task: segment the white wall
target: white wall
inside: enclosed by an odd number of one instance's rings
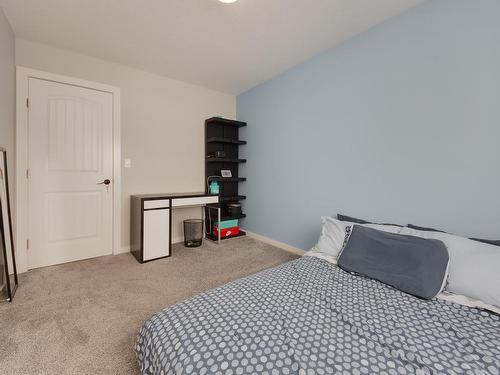
[[[117,86],[121,88],[121,112],[122,158],[132,158],[132,169],[124,169],[122,165],[122,248],[129,248],[129,195],[141,193],[195,192],[204,191],[204,120],[215,115],[231,118],[235,118],[235,96],[211,90],[124,66],[45,45],[16,38],[16,65]],[[187,217],[200,217],[201,213],[200,209],[184,209],[174,211],[173,237],[176,242],[182,240],[182,220]]]

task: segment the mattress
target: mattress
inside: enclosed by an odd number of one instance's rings
[[[500,374],[500,317],[493,313],[441,300],[426,301],[406,294],[374,280],[347,273],[328,261],[314,257],[304,257],[198,295],[164,310],[147,320],[141,328],[134,348],[142,374],[334,374]]]

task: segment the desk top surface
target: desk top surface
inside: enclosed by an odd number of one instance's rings
[[[167,199],[184,198],[205,197],[209,197],[218,196],[213,194],[208,194],[204,192],[192,192],[190,193],[174,193],[152,194],[142,194],[134,195],[130,196],[133,198],[146,199]]]

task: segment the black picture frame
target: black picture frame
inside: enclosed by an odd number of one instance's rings
[[[9,187],[7,159],[7,153],[5,149],[0,148],[0,153],[4,162],[0,164],[0,240],[2,263],[3,268],[2,277],[5,280],[0,280],[1,289],[0,294],[3,298],[0,302],[7,301],[11,303],[18,287],[18,278],[15,255],[13,235],[12,222]],[[10,255],[10,262],[9,259],[9,253]]]

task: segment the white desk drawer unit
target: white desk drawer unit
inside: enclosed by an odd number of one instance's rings
[[[164,199],[160,200],[148,200],[144,201],[144,209],[146,210],[150,209],[169,208],[170,206],[170,200],[168,199]]]
[[[161,209],[145,210],[143,214],[143,260],[146,261],[170,256],[170,235],[169,231],[170,223],[170,208]]]
[[[218,203],[219,199],[218,200],[218,196],[207,196],[205,197],[200,197],[182,198],[178,198],[172,199],[172,207],[193,206],[203,205],[213,203]]]
[[[152,260],[164,258],[171,256],[172,222],[172,208],[179,208],[197,206],[205,206],[209,204],[215,204],[219,202],[219,197],[216,195],[210,195],[202,193],[194,194],[155,194],[135,195],[131,197],[131,252],[141,264],[142,263]],[[210,207],[218,210],[218,215],[220,218],[220,207]],[[220,243],[220,236],[218,240]]]

